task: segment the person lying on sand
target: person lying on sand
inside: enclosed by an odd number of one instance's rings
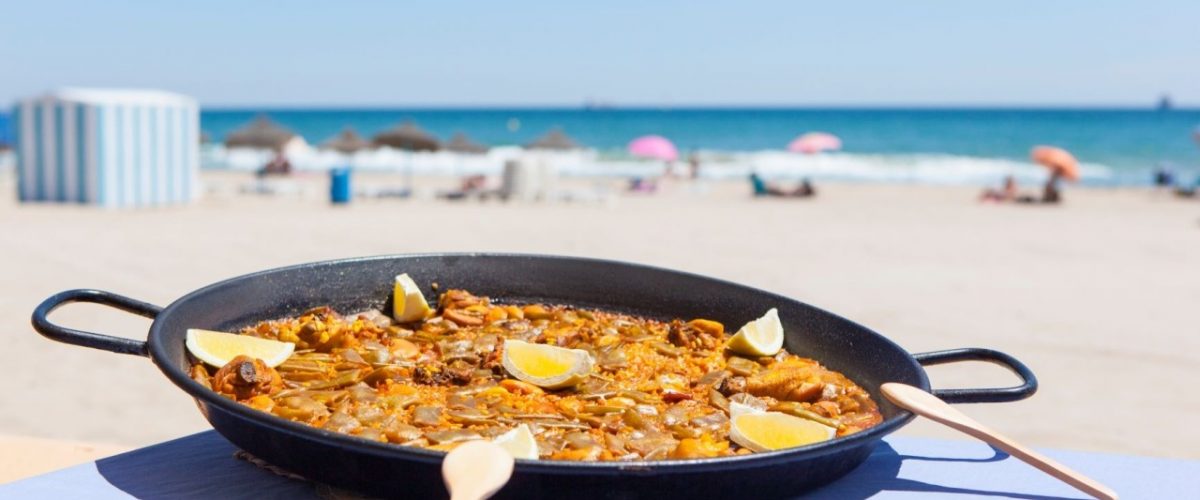
[[[750,180],[752,184],[754,196],[759,197],[763,196],[778,197],[812,197],[816,195],[816,190],[808,178],[803,179],[800,185],[795,188],[790,190],[768,183],[755,172],[750,174]]]
[[[257,177],[263,177],[275,175],[286,175],[290,174],[292,170],[292,166],[290,162],[282,151],[278,151],[271,160],[255,172]]]
[[[439,193],[438,197],[443,199],[452,200],[461,200],[475,196],[484,197],[488,194],[486,189],[487,177],[483,175],[470,175],[463,178],[459,190]]]
[[[980,196],[980,201],[987,202],[1007,202],[1014,201],[1018,196],[1018,191],[1015,179],[1011,174],[1004,178],[1003,187],[999,190],[987,188]]]
[[[1057,185],[1061,175],[1057,170],[1051,176],[1045,184],[1041,198],[1027,195],[1019,196],[1014,200],[1018,203],[1029,204],[1056,204],[1061,203],[1062,197]]]
[[[1184,198],[1193,198],[1200,197],[1200,177],[1198,177],[1191,187],[1181,186],[1176,188],[1174,192],[1176,196]]]
[[[658,183],[657,179],[638,177],[630,179],[628,187],[628,191],[634,193],[641,193],[652,194],[658,191]]]
[[[986,189],[978,199],[982,202],[994,202],[1001,203],[1012,202],[1024,204],[1055,204],[1061,202],[1061,194],[1057,185],[1061,175],[1054,172],[1044,186],[1041,197],[1019,194],[1017,185],[1013,176],[1006,176],[1002,188],[998,190],[994,189]]]

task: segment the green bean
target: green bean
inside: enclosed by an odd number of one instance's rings
[[[671,357],[678,357],[682,354],[682,350],[672,345],[662,342],[654,342],[649,345],[658,353]]]
[[[316,361],[317,362],[333,362],[337,360],[336,357],[331,354],[318,352],[307,350],[306,352],[300,353],[299,351],[293,354],[289,359],[290,360]]]
[[[616,395],[618,391],[607,390],[596,392],[583,394],[579,396],[579,398],[585,400],[606,399]]]
[[[585,412],[594,415],[606,415],[616,413],[621,413],[625,411],[625,408],[617,406],[605,405],[586,405],[581,409]]]
[[[464,408],[462,409],[454,409],[447,412],[449,419],[455,422],[468,424],[487,423],[493,420],[493,415],[487,414],[471,408]]]
[[[551,428],[576,429],[589,429],[589,426],[578,422],[566,421],[556,421],[546,419],[548,420],[538,420],[530,422],[529,423],[544,427]]]
[[[288,359],[277,367],[278,371],[283,372],[298,372],[325,373],[328,369],[327,365],[319,361],[302,359]]]
[[[797,403],[785,402],[787,403],[781,403],[772,408],[773,411],[780,411],[798,417],[807,419],[829,427],[838,428],[840,424],[837,420],[826,417],[804,408]]]
[[[324,381],[320,381],[309,384],[307,388],[315,390],[324,389],[335,389],[354,384],[361,380],[362,370],[349,370],[344,372],[340,372],[335,378]]]
[[[653,404],[659,401],[653,396],[644,392],[633,390],[625,390],[618,393],[619,396],[626,397],[639,403],[648,404]]]
[[[522,414],[511,414],[507,416],[516,419],[538,419],[559,420],[563,420],[567,419],[563,416],[558,414],[547,414],[527,413]]]

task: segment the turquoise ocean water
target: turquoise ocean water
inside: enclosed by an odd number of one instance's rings
[[[956,162],[959,170],[997,160],[1024,162],[1032,145],[1051,144],[1071,150],[1089,169],[1092,184],[1145,184],[1153,168],[1166,163],[1185,176],[1200,171],[1200,150],[1191,135],[1200,123],[1200,110],[1072,109],[799,109],[774,108],[570,109],[264,109],[206,109],[201,112],[201,128],[214,142],[262,113],[313,143],[321,143],[349,125],[366,137],[409,119],[443,140],[460,131],[487,145],[520,145],[555,127],[603,155],[618,156],[630,139],[645,134],[661,134],[673,140],[683,152],[697,150],[711,153],[751,153],[782,149],[797,134],[814,130],[827,131],[842,137],[845,156],[876,164],[884,171],[891,165],[909,165],[927,158]],[[5,130],[4,117],[0,115],[0,130]]]

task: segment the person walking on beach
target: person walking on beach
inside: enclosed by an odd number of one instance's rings
[[[694,151],[689,154],[688,159],[689,175],[690,179],[694,181],[698,179],[700,175],[700,161],[698,155]]]

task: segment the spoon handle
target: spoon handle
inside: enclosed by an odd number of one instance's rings
[[[1102,484],[1070,468],[987,427],[925,391],[909,385],[896,383],[885,383],[881,388],[884,395],[895,404],[912,412],[943,424],[986,442],[1093,497],[1106,500],[1117,500],[1118,494]]]
[[[492,442],[479,440],[467,442],[451,450],[443,461],[442,470],[443,479],[450,494],[450,500],[483,500],[489,498],[507,483],[513,473],[514,461],[511,454]]]

